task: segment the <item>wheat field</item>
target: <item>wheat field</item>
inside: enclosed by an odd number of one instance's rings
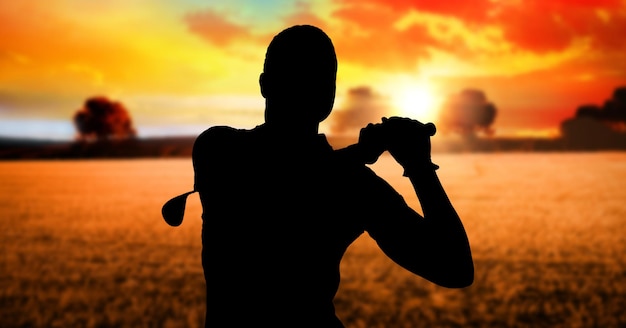
[[[475,260],[476,277],[473,285],[463,289],[445,289],[412,275],[386,258],[365,233],[346,252],[341,268],[342,280],[335,302],[338,315],[348,327],[626,327],[626,187],[626,152],[584,153],[433,154],[433,161],[440,165],[439,176],[466,227]],[[200,204],[196,194],[189,197],[185,221],[176,229],[165,224],[160,215],[161,206],[169,198],[192,188],[193,176],[190,159],[152,159],[148,160],[6,161],[0,165],[0,327],[200,327],[204,322],[204,284],[200,259]],[[406,178],[401,177],[401,169],[390,157],[384,156],[372,167],[402,193],[409,204],[419,210],[419,205]]]

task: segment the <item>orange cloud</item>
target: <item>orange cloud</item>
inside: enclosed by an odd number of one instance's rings
[[[187,25],[190,31],[202,37],[208,41],[218,46],[226,46],[235,40],[242,39],[247,39],[251,38],[251,34],[248,28],[231,22],[213,10],[207,9],[206,10],[189,13],[184,17],[184,21]]]
[[[297,7],[297,11],[289,15],[285,18],[285,22],[287,26],[303,24],[307,24],[316,26],[324,30],[328,30],[328,24],[324,19],[312,12],[311,6],[305,3],[298,3]]]
[[[415,10],[449,16],[453,16],[461,18],[465,21],[472,23],[482,23],[487,19],[489,10],[493,2],[490,0],[450,0],[446,1],[436,0],[425,1],[403,0],[368,0],[364,1],[358,0],[337,0],[338,4],[353,6],[358,4],[363,5],[368,5],[383,6],[395,12],[405,12],[411,10]]]
[[[367,67],[380,67],[386,70],[401,70],[414,69],[420,60],[429,57],[427,46],[440,43],[429,34],[425,27],[416,25],[400,30],[395,27],[395,22],[402,17],[400,13],[393,12],[384,7],[360,6],[354,6],[339,8],[332,13],[332,17],[322,17],[313,12],[309,6],[300,5],[298,10],[283,17],[285,26],[300,24],[311,24],[323,28],[332,38],[338,54],[343,61],[350,62]],[[212,10],[208,9],[203,11],[188,14],[183,18],[190,31],[216,46],[227,46],[236,41],[245,39],[257,43],[267,43],[272,36],[252,33],[253,29],[235,23]]]

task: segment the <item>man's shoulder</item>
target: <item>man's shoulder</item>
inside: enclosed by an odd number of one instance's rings
[[[212,126],[201,133],[195,139],[192,150],[192,159],[196,162],[202,163],[209,159],[209,157],[213,158],[217,155],[223,154],[228,151],[228,149],[236,144],[235,140],[242,130],[228,126]]]
[[[236,128],[229,126],[212,126],[204,131],[195,138],[194,145],[194,150],[202,150],[219,148],[222,146],[232,146],[238,138],[240,138],[250,130]]]
[[[224,138],[229,138],[235,136],[243,130],[228,126],[212,126],[199,134],[195,141],[196,144],[200,144],[210,142],[212,142],[216,140],[220,140]]]
[[[329,169],[329,174],[334,177],[337,183],[344,184],[360,191],[368,190],[370,186],[378,184],[380,179],[376,172],[363,163],[343,155],[340,151],[334,150],[331,159]]]

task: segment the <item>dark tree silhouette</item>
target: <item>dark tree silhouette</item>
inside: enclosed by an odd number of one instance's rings
[[[600,106],[593,104],[582,105],[577,108],[575,116],[577,118],[591,118],[599,120],[608,125],[612,129],[624,132],[626,131],[626,87],[619,87],[615,89],[611,98],[605,101],[604,105],[600,107]]]
[[[602,112],[602,108],[596,105],[592,104],[585,104],[587,105],[582,105],[577,108],[576,112],[575,117],[579,118],[583,118],[602,119],[603,114]]]
[[[492,126],[496,116],[497,108],[493,103],[489,102],[484,92],[476,89],[465,89],[460,92],[452,95],[445,101],[440,110],[438,121],[438,127],[443,133],[450,132],[457,133],[466,137],[474,137],[478,131],[490,136],[495,132]]]
[[[581,149],[586,149],[590,150],[610,147],[611,148],[616,147],[619,142],[619,134],[613,130],[606,124],[585,112],[581,115],[564,121],[560,125],[561,133],[567,144],[568,148]]]
[[[131,118],[127,109],[120,103],[101,96],[96,96],[86,100],[84,105],[74,115],[73,120],[78,132],[77,138],[84,141],[117,140],[132,138],[136,137],[136,131],[133,126]]]
[[[626,86],[622,86],[615,89],[611,98],[607,100],[602,108],[603,115],[603,119],[611,128],[620,132],[626,132]]]
[[[602,107],[594,104],[587,104],[579,106],[576,110],[574,117],[564,120],[560,126],[562,136],[570,148],[583,149],[620,148],[626,147],[626,87],[619,87],[614,90],[612,97],[606,101]]]

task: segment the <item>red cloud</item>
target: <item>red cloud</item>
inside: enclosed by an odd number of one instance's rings
[[[491,0],[449,0],[445,1],[439,0],[422,1],[408,0],[368,0],[364,1],[360,0],[337,0],[336,2],[349,6],[360,5],[366,5],[383,6],[395,12],[402,13],[412,9],[425,12],[447,16],[453,16],[461,18],[467,22],[483,22],[487,19],[487,15],[492,4]]]
[[[428,47],[438,44],[437,40],[430,36],[426,27],[417,25],[402,31],[395,29],[394,24],[399,17],[395,12],[381,8],[360,6],[338,9],[334,14],[335,18],[342,20],[344,27],[340,30],[336,31],[332,37],[338,54],[342,59],[371,67],[384,67],[391,70],[396,69],[414,69],[420,59],[429,58]]]
[[[570,45],[575,39],[584,37],[590,38],[593,48],[600,50],[624,49],[623,34],[626,29],[626,7],[621,0],[531,0],[509,1],[473,0],[451,0],[447,1],[435,0],[414,1],[410,0],[336,0],[348,10],[357,6],[371,6],[383,8],[398,13],[405,13],[410,10],[457,18],[467,24],[471,29],[489,25],[496,25],[503,29],[505,39],[522,49],[540,53],[562,50]]]
[[[544,52],[563,49],[578,38],[590,38],[591,46],[596,50],[616,50],[624,47],[620,34],[626,31],[626,14],[622,5],[617,1],[590,1],[586,0],[568,1],[530,1],[522,6],[511,6],[503,9],[501,13],[495,18],[503,28],[508,39],[520,47],[538,52]]]

